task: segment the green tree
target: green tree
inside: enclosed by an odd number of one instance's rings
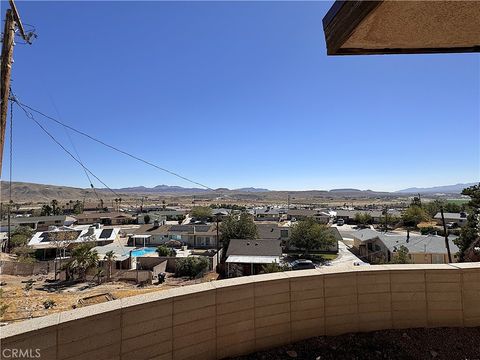
[[[203,273],[208,269],[209,261],[204,257],[197,257],[189,256],[191,257],[182,258],[177,261],[175,275],[179,277],[186,276],[193,278],[197,277]]]
[[[116,255],[114,251],[109,251],[105,254],[104,259],[107,263],[108,270],[107,277],[107,281],[110,281],[112,275],[113,267],[113,263],[116,257]]]
[[[192,218],[200,220],[206,220],[210,217],[212,216],[212,212],[211,208],[207,207],[200,206],[196,206],[191,209],[190,214]]]
[[[20,226],[14,230],[11,235],[10,246],[13,247],[18,247],[27,245],[33,235],[33,231],[30,227],[26,226]]]
[[[176,254],[174,250],[170,248],[165,245],[161,245],[157,247],[156,251],[160,257],[171,257],[176,255],[174,254]]]
[[[289,241],[289,245],[292,245],[298,249],[303,250],[305,255],[308,255],[312,250],[327,247],[335,243],[336,240],[334,236],[329,230],[327,226],[322,224],[317,223],[314,219],[309,218],[303,221],[300,221],[292,227],[291,235]]]
[[[21,246],[17,246],[12,249],[12,253],[16,254],[18,257],[18,261],[21,262],[30,263],[35,262],[35,260],[34,256],[35,250],[31,247],[27,245],[23,245]]]
[[[364,227],[368,225],[373,223],[373,219],[371,215],[365,212],[363,213],[356,213],[355,215],[355,219],[356,223]]]
[[[61,213],[61,209],[59,207],[58,201],[54,199],[51,202],[52,214],[55,215],[60,215]]]
[[[145,224],[149,224],[151,220],[150,216],[147,214],[145,215],[144,216],[144,222]]]
[[[41,216],[49,216],[53,214],[53,210],[51,206],[47,204],[46,204],[42,206],[41,211]]]
[[[98,263],[98,255],[97,251],[92,250],[95,244],[91,243],[81,243],[72,249],[71,260],[67,264],[67,269],[70,274],[77,274],[79,279],[82,280],[86,280],[86,274],[89,269],[97,267]]]
[[[423,221],[429,220],[429,217],[425,210],[420,206],[411,204],[405,211],[402,215],[402,219],[405,226],[413,228],[416,228],[419,223]]]
[[[479,237],[479,231],[480,223],[479,225],[480,211],[480,183],[470,187],[463,190],[462,194],[470,197],[470,200],[467,205],[469,212],[466,225],[462,227],[460,235],[457,239],[454,240],[455,244],[459,247],[459,261],[461,262],[466,261],[465,256],[467,251],[471,246],[474,242],[478,241]]]
[[[83,204],[78,199],[73,205],[73,210],[74,214],[78,214],[76,215],[83,213]]]
[[[434,200],[423,204],[424,209],[431,218],[433,218],[436,214],[440,212],[442,206],[445,210],[446,203],[445,201],[437,199]]]
[[[220,237],[223,244],[224,249],[228,248],[229,242],[232,239],[253,239],[257,237],[258,233],[257,228],[252,217],[248,213],[244,212],[239,216],[231,214],[224,218],[220,224],[219,229],[221,233]]]
[[[392,259],[391,259],[390,263],[395,264],[407,264],[411,263],[411,261],[408,256],[409,252],[408,248],[403,245],[401,245],[394,254]]]

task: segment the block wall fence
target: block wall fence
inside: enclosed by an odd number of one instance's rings
[[[0,333],[2,351],[38,349],[42,359],[119,359],[123,360],[156,359],[217,359],[249,353],[320,335],[335,335],[353,332],[422,327],[467,327],[480,326],[480,262],[448,265],[392,265],[364,266],[342,271],[325,268],[321,269],[268,274],[217,281],[140,295],[11,324],[0,328]]]

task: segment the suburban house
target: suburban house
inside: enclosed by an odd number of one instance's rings
[[[283,225],[276,223],[262,223],[257,224],[258,239],[267,239],[282,240],[281,244],[283,248],[287,251],[293,251],[296,249],[294,247],[288,244],[292,229],[291,226]],[[337,228],[331,226],[329,229],[336,241],[330,246],[318,249],[315,249],[315,251],[322,252],[334,253],[338,253],[338,241],[342,241],[342,237]]]
[[[286,240],[289,238],[291,230],[289,226],[283,226],[276,222],[263,222],[255,225],[257,226],[258,238],[263,239],[267,239]]]
[[[57,252],[58,248],[62,252],[60,256],[65,256],[66,252],[78,244],[88,242],[95,243],[96,246],[102,246],[113,242],[119,239],[119,228],[114,228],[104,229],[99,224],[88,226],[61,227],[46,231],[35,232],[28,244],[32,248],[37,251],[38,257],[45,259],[54,258],[58,255]]]
[[[411,235],[408,237],[405,235],[387,234],[368,229],[364,229],[353,234],[354,242],[354,248],[361,258],[365,258],[369,262],[377,263],[380,262],[388,262],[392,260],[401,246],[405,246],[408,250],[408,255],[412,263],[418,264],[443,263],[448,263],[448,254],[445,245],[445,241],[444,237],[435,235]],[[450,251],[454,262],[458,261],[456,254],[460,249],[452,242],[456,237],[450,235],[449,240]]]
[[[165,209],[167,210],[154,210],[142,213],[137,216],[137,220],[138,224],[145,224],[144,218],[146,214],[150,217],[150,221],[152,224],[155,220],[162,221],[178,221],[185,218],[185,211],[171,210]]]
[[[175,240],[179,241],[183,244],[195,248],[217,248],[217,233],[216,224],[196,225],[162,225],[157,222],[153,224],[146,224],[141,226],[133,232],[132,241],[131,241],[134,246],[157,246],[165,243],[171,240]]]
[[[327,224],[330,219],[330,214],[326,211],[321,210],[301,209],[289,209],[287,212],[287,220],[294,220],[298,221],[303,220],[310,218],[314,219],[320,223]]]
[[[131,223],[135,220],[133,216],[129,214],[121,212],[92,212],[90,213],[83,213],[75,216],[79,225],[91,224],[98,223],[105,225],[122,225]]]
[[[114,242],[109,244],[101,246],[97,246],[92,249],[92,251],[96,251],[98,255],[98,259],[101,265],[107,268],[107,262],[105,259],[106,254],[111,251],[114,253],[113,264],[114,262],[113,268],[119,270],[127,270],[133,268],[134,260],[131,255],[131,251],[135,250],[135,247],[124,246],[119,242]]]
[[[227,277],[234,277],[260,274],[264,265],[272,263],[280,263],[282,254],[281,241],[272,239],[234,239],[230,240],[226,256],[226,271]]]
[[[56,216],[20,217],[11,218],[11,225],[13,229],[20,226],[27,226],[33,229],[33,230],[42,231],[48,230],[50,226],[69,226],[75,223],[76,219],[70,216],[62,215],[54,215]]]
[[[346,223],[351,224],[355,224],[355,218],[357,214],[362,214],[366,213],[372,217],[373,223],[381,223],[385,221],[385,216],[381,210],[345,210],[341,209],[339,210],[335,210],[336,215],[334,216],[338,219],[343,219]],[[391,217],[395,217],[400,218],[402,214],[397,210],[388,210],[388,215]]]
[[[456,226],[462,227],[466,225],[467,223],[467,213],[463,212],[459,213],[444,213],[444,218],[446,223],[455,224],[456,224]],[[441,214],[442,213],[437,213],[434,218],[436,221],[438,225],[443,225]]]
[[[281,217],[281,216],[285,211],[282,210],[277,208],[265,207],[267,208],[254,209],[254,219],[257,221],[279,221]]]

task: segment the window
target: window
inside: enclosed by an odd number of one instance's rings
[[[210,241],[210,237],[205,237],[205,245],[209,246],[210,245],[211,245]]]
[[[375,244],[375,251],[380,251],[381,249],[381,247],[379,245]]]
[[[372,243],[368,243],[367,246],[367,247],[369,251],[373,251],[373,244]]]

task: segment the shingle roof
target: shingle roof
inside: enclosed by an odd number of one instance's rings
[[[257,239],[253,240],[245,239],[234,239],[230,240],[226,256],[234,255],[257,256],[280,256],[282,253],[281,242],[280,240],[266,239]]]
[[[276,223],[266,223],[264,224],[259,224],[255,225],[257,226],[258,237],[262,239],[280,239],[281,235],[281,230],[289,230],[289,227],[281,227]]]
[[[406,235],[390,234],[385,234],[369,229],[364,229],[356,232],[354,235],[355,238],[363,242],[377,238],[391,251],[398,249],[402,245],[408,249],[410,253],[425,253],[447,254],[444,237],[436,235],[410,235],[408,243]],[[456,236],[449,235],[449,244],[451,253],[455,253],[459,251],[459,249],[453,242]]]

